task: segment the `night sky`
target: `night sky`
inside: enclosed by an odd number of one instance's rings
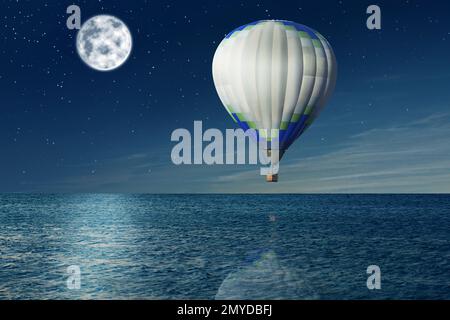
[[[254,192],[450,192],[450,3],[442,1],[209,1],[45,1],[1,0],[0,9],[0,192]],[[216,48],[226,34],[241,25],[260,19],[285,19],[304,24],[317,30],[328,39],[334,49],[339,67],[335,92],[327,107],[311,128],[291,147],[281,164],[279,184],[267,184],[259,173],[259,166],[174,166],[169,154],[175,143],[170,141],[172,130],[185,127],[192,131],[194,120],[202,120],[204,128],[236,128],[215,92],[211,71],[211,63]],[[128,61],[119,69],[109,72],[100,72],[87,67],[77,55],[75,43],[77,30],[68,30],[66,8],[72,4],[80,5],[82,21],[101,13],[115,15],[127,24],[133,37],[133,50]],[[371,4],[379,4],[382,15],[382,30],[373,31],[366,29],[366,7]]]

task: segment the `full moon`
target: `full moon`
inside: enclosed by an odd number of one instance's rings
[[[106,15],[99,15],[91,18],[84,23],[78,33],[77,38],[77,50],[80,57],[87,65],[96,70],[103,71],[108,71],[113,70],[121,66],[128,58],[131,52],[132,46],[132,39],[131,34],[127,26],[120,20],[114,16]]]

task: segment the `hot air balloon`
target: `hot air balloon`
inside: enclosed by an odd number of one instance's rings
[[[337,71],[337,64],[332,48],[326,39],[316,31],[306,26],[294,22],[282,20],[261,20],[240,27],[229,33],[219,45],[215,53],[212,66],[214,83],[221,101],[233,120],[244,130],[255,129],[257,141],[266,140],[268,155],[271,151],[271,140],[278,138],[279,157],[281,157],[294,141],[312,124],[326,104],[335,86]],[[266,176],[267,181],[275,183],[279,177],[275,174]]]

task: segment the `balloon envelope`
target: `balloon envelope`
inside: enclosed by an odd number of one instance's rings
[[[244,130],[255,128],[257,140],[266,140],[269,146],[273,138],[278,138],[280,150],[284,151],[308,128],[324,107],[335,86],[337,70],[335,55],[328,41],[316,31],[300,24],[282,20],[261,20],[239,27],[227,35],[217,48],[213,61],[213,78],[220,99],[233,120]]]

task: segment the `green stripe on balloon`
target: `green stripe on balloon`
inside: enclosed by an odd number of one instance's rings
[[[225,108],[227,112],[228,112],[230,116],[233,120],[233,121],[237,123],[237,122],[233,115],[233,109],[230,105],[226,105]]]
[[[293,123],[298,122],[300,120],[301,114],[293,114],[290,122]]]
[[[312,105],[308,105],[305,110],[304,115],[310,115],[314,108],[314,106]]]
[[[256,129],[257,127],[255,122],[251,121],[247,121],[248,126],[253,129]]]
[[[309,34],[308,33],[303,31],[300,31],[298,32],[300,37],[305,38],[310,38]]]
[[[322,48],[322,43],[319,41],[321,40],[313,39],[312,40],[314,47],[321,48]]]
[[[296,28],[292,26],[288,25],[284,25],[284,27],[286,30],[295,31],[296,31]]]
[[[235,113],[238,118],[241,122],[246,122],[247,120],[246,121],[245,117],[243,113]]]
[[[234,113],[234,110],[231,105],[226,105],[227,110],[231,113]]]

